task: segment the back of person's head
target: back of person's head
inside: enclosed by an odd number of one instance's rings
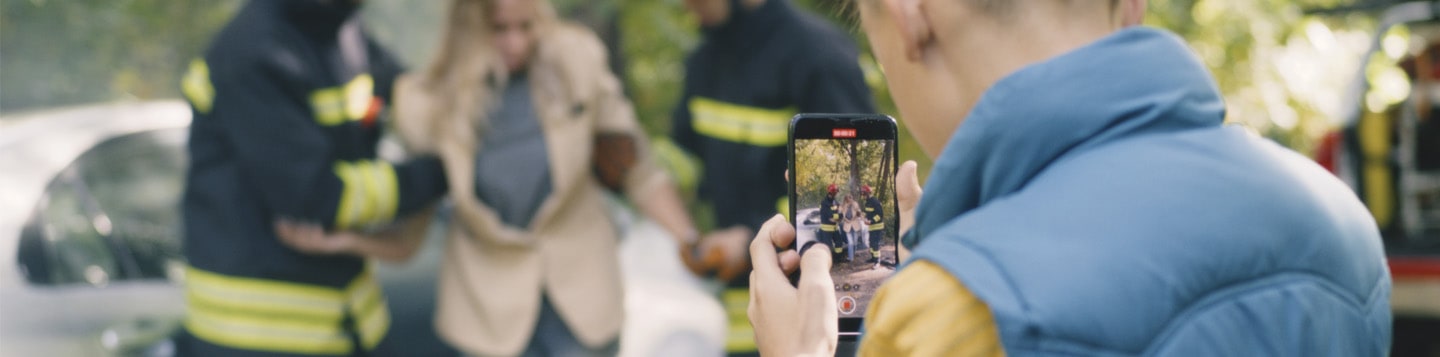
[[[892,95],[903,119],[925,152],[932,157],[938,155],[945,142],[984,92],[999,79],[1026,65],[1052,57],[1087,44],[1121,28],[1140,23],[1144,10],[1144,0],[855,0],[863,28],[884,71]]]

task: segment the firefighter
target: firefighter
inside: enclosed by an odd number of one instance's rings
[[[880,200],[872,195],[873,193],[872,188],[867,185],[862,185],[861,189],[862,199],[864,202],[864,217],[868,226],[868,246],[871,256],[868,262],[878,264],[880,263],[880,249],[884,234],[885,229],[884,218],[884,209]]]
[[[437,158],[425,157],[394,163],[377,159],[377,143],[382,134],[384,105],[400,66],[361,30],[356,12],[359,1],[307,0],[254,0],[245,4],[214,40],[202,58],[192,60],[181,87],[194,112],[189,141],[190,162],[183,204],[185,255],[189,263],[186,275],[187,313],[178,353],[189,356],[320,355],[341,356],[373,354],[388,332],[390,318],[383,295],[365,259],[351,255],[310,255],[287,248],[276,235],[281,222],[308,222],[332,230],[381,230],[396,218],[427,209],[447,191],[442,168]],[[383,241],[360,250],[397,251],[394,241]]]
[[[675,172],[681,187],[698,185],[698,198],[710,206],[714,231],[701,237],[704,241],[719,240],[724,243],[711,245],[726,247],[727,264],[746,267],[733,276],[717,276],[728,285],[721,297],[730,317],[731,331],[726,346],[730,353],[751,353],[755,351],[750,325],[745,316],[748,299],[748,243],[763,222],[778,211],[788,212],[786,185],[782,175],[786,167],[786,147],[789,119],[801,112],[852,113],[874,112],[872,97],[858,62],[859,53],[851,37],[831,23],[795,8],[789,0],[685,0],[685,5],[701,24],[704,41],[687,58],[682,97],[674,112],[670,140],[655,143],[657,152]]]
[[[832,259],[838,261],[841,254],[845,246],[843,242],[842,238],[837,230],[840,219],[840,208],[834,199],[838,191],[836,184],[830,184],[827,188],[827,194],[822,200],[820,206],[820,227],[817,233],[817,239],[825,244],[832,249]]]

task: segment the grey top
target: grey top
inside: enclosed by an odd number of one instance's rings
[[[481,137],[481,144],[476,155],[475,187],[478,198],[494,209],[505,224],[521,228],[528,228],[539,207],[552,191],[552,182],[545,137],[541,126],[534,110],[530,85],[525,73],[517,73],[511,77],[503,91],[498,108],[489,114],[488,120],[477,135]]]

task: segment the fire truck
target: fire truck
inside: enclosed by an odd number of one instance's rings
[[[1391,302],[1395,318],[1393,356],[1440,356],[1440,0],[1422,1],[1369,1],[1336,8],[1310,10],[1313,14],[1341,16],[1359,12],[1378,14],[1378,25],[1369,50],[1364,55],[1353,85],[1345,96],[1344,124],[1321,140],[1314,158],[1351,186],[1373,214],[1382,232],[1394,285]]]

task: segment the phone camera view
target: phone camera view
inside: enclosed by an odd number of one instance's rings
[[[827,249],[833,260],[831,274],[834,281],[840,318],[862,317],[871,297],[882,282],[893,273],[898,259],[896,246],[898,225],[894,196],[894,140],[832,139],[796,139],[795,144],[795,163],[796,217],[797,247],[804,247],[814,241],[816,245],[807,249]]]

